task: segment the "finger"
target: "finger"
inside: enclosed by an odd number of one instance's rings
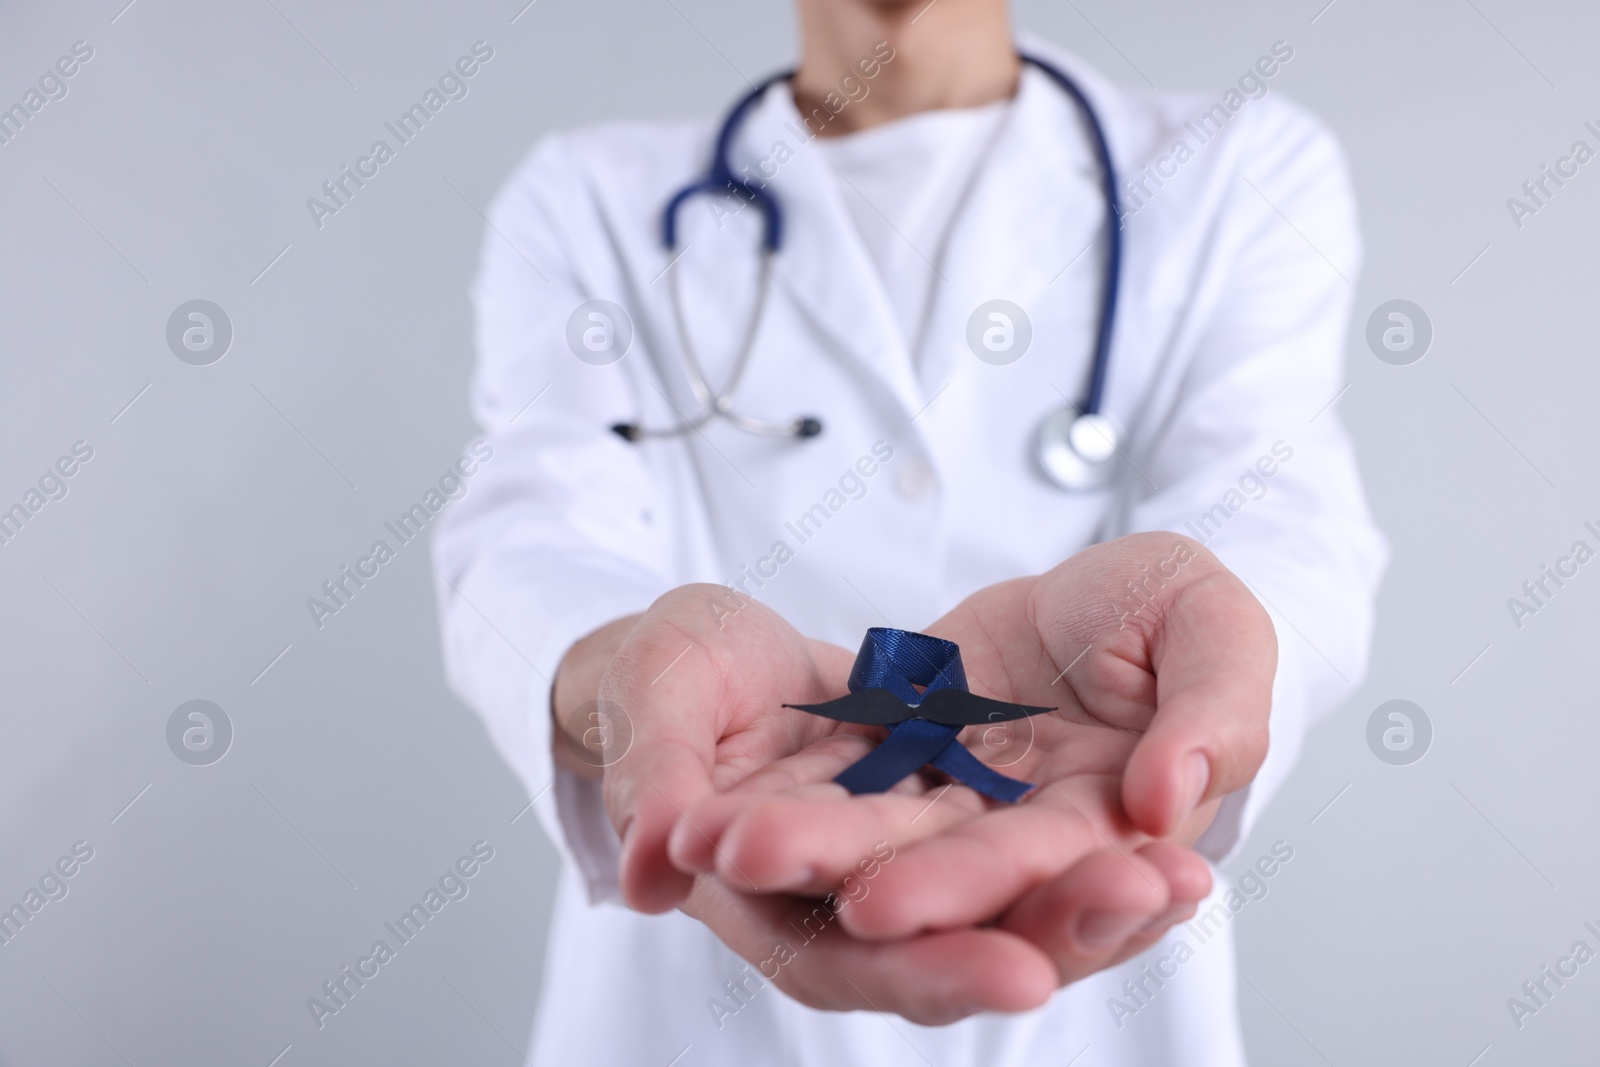
[[[1112,836],[1126,837],[1130,829],[1116,808],[1117,778],[1106,776],[1063,785],[1049,783],[1022,803],[990,811],[952,826],[941,834],[903,849],[875,880],[872,893],[844,914],[844,925],[854,936],[873,940],[902,938],[920,932],[988,921],[1001,913],[1021,894],[1068,869],[1084,856],[1106,845]]]
[[[1154,836],[1167,836],[1200,805],[1244,786],[1254,777],[1267,752],[1272,680],[1276,669],[1276,640],[1269,617],[1242,582],[1221,568],[1180,590],[1164,614],[1153,643],[1152,658],[1157,678],[1157,712],[1129,760],[1123,787],[1123,802],[1135,826]]]
[[[619,876],[622,896],[630,907],[653,915],[678,906],[692,887],[692,875],[683,873],[671,862],[667,849],[669,836],[686,809],[711,790],[709,762],[697,745],[678,739],[660,739],[641,752],[622,798],[615,802],[615,810],[626,813],[617,829],[622,842]]]
[[[1134,932],[1119,948],[1108,956],[1096,956],[1080,948],[1078,958],[1054,957],[1064,982],[1074,981],[1138,955],[1162,939],[1171,927],[1192,917],[1199,903],[1209,894],[1212,883],[1209,865],[1194,850],[1169,842],[1150,842],[1137,851],[1137,856],[1153,865],[1165,880],[1169,896],[1168,906]],[[1015,921],[1030,923],[1028,932],[1070,931],[1074,918],[1073,910],[1076,905],[1070,895],[1062,894],[1055,898],[1056,913],[1052,914],[1041,904],[1026,918],[1019,912]],[[1024,932],[1021,926],[1015,932]]]
[[[1137,854],[1159,870],[1169,889],[1172,906],[1176,907],[1196,905],[1212,891],[1213,879],[1210,866],[1203,856],[1190,847],[1169,841],[1151,841],[1137,850]]]
[[[869,945],[849,939],[842,930],[833,942],[819,942],[820,951],[804,961],[807,972],[799,977],[807,989],[821,988],[844,1001],[829,1005],[837,1009],[891,1012],[923,1026],[944,1025],[980,1012],[1020,1013],[1041,1006],[1057,988],[1056,973],[1047,955],[1021,937],[1002,930],[965,929],[931,934],[889,945]]]
[[[706,798],[675,829],[669,850],[680,869],[719,874],[730,886],[751,891],[825,893],[887,851],[931,836],[986,809],[983,799],[966,787],[946,784],[929,789],[918,775],[907,778],[887,793],[852,796],[832,778],[872,748],[872,742],[863,736],[835,735],[772,765],[733,790]]]
[[[723,839],[718,873],[727,881],[732,872],[743,870],[769,889],[784,888],[792,892],[821,893],[841,886],[847,879],[875,876],[878,864],[896,856],[897,850],[930,838],[984,812],[984,800],[969,788],[947,784],[917,795],[899,792],[854,796],[831,784],[814,787],[817,795],[774,798],[740,813]]]
[[[1109,846],[1089,854],[1061,876],[1039,885],[1022,896],[1003,918],[999,926],[1029,940],[1051,958],[1061,982],[1066,984],[1098,971],[1135,951],[1130,942],[1156,937],[1148,931],[1167,914],[1172,900],[1162,868],[1139,853],[1122,853]]]
[[[683,910],[708,925],[731,948],[749,961],[764,981],[771,982],[802,1003],[823,1010],[870,1010],[897,1014],[923,1025],[943,1025],[983,1011],[1017,1012],[1041,1005],[1056,989],[1055,970],[1047,957],[1024,939],[1006,931],[969,929],[929,935],[891,944],[868,944],[848,937],[832,911],[820,902],[780,896],[752,896],[736,893],[714,878],[701,878]]]
[[[745,812],[779,793],[803,799],[843,791],[830,781],[839,770],[871,749],[871,742],[864,736],[840,733],[817,741],[795,754],[773,762],[727,790],[704,797],[676,824],[669,841],[669,854],[679,870],[705,875],[717,871],[722,840],[731,824]],[[749,885],[735,885],[735,888],[752,889]]]
[[[1132,934],[1110,958],[1096,961],[1092,970],[1103,969],[1140,953],[1161,939],[1172,926],[1193,916],[1199,903],[1210,892],[1212,880],[1209,866],[1201,856],[1188,847],[1165,841],[1155,841],[1142,846],[1134,854],[1151,865],[1159,872],[1168,892],[1168,905]],[[1056,928],[1069,926],[1072,917],[1064,913],[1055,919]]]

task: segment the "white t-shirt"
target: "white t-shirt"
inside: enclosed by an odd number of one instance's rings
[[[919,350],[925,312],[938,279],[944,244],[1012,107],[1009,99],[978,107],[923,112],[857,132],[812,142],[839,183],[843,200],[887,294],[909,351]]]

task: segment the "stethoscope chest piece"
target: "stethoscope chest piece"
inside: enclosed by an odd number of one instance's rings
[[[1080,491],[1098,489],[1108,484],[1115,470],[1119,433],[1114,423],[1104,414],[1080,414],[1064,407],[1050,415],[1039,427],[1036,444],[1039,462],[1046,476],[1063,490]]]

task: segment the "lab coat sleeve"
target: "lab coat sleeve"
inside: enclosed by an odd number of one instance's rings
[[[1367,510],[1352,448],[1332,403],[1344,386],[1343,352],[1361,249],[1352,189],[1339,145],[1315,119],[1291,105],[1266,100],[1238,162],[1206,269],[1215,289],[1201,298],[1192,354],[1159,434],[1139,448],[1136,500],[1129,511],[1129,530],[1173,530],[1199,538],[1251,587],[1276,625],[1279,653],[1271,716],[1269,756],[1252,784],[1227,798],[1199,848],[1216,862],[1231,854],[1290,770],[1312,721],[1334,709],[1364,676],[1373,622],[1373,597],[1387,558],[1387,549]]]
[[[498,749],[522,781],[547,834],[585,882],[592,901],[616,899],[617,839],[604,813],[598,787],[553,766],[550,690],[557,666],[571,644],[613,619],[642,611],[671,584],[668,547],[650,519],[661,514],[655,484],[638,453],[607,428],[636,414],[636,398],[622,363],[597,367],[577,358],[568,343],[568,321],[583,301],[621,297],[602,254],[606,244],[591,193],[561,138],[551,137],[537,145],[491,206],[474,293],[477,358],[471,405],[492,455],[480,461],[465,496],[449,506],[435,537],[434,558],[446,671],[452,689],[479,713]]]

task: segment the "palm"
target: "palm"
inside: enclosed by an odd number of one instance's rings
[[[1123,774],[1138,740],[1157,712],[1157,686],[1146,631],[1113,618],[1103,621],[1087,615],[1064,629],[1060,615],[1051,614],[1051,633],[1040,632],[1037,598],[1042,594],[1043,577],[1028,577],[981,589],[929,628],[930,632],[958,643],[972,691],[1012,703],[1054,708],[1052,713],[971,728],[963,732],[962,741],[989,766],[1039,787],[1023,803],[1069,803],[1109,835],[1131,839],[1117,802]],[[996,809],[968,801],[973,812]]]
[[[1132,850],[1144,840],[1123,817],[1118,800],[1123,772],[1142,728],[1154,713],[1154,683],[1112,652],[1090,650],[1065,675],[1050,656],[1042,638],[1026,621],[1025,604],[1038,579],[1025,579],[984,589],[927,630],[959,644],[970,687],[976,693],[1007,701],[1055,708],[1048,714],[965,729],[959,740],[992,769],[1037,786],[1018,806],[996,804],[966,786],[918,774],[880,795],[848,797],[831,779],[871,748],[880,732],[840,725],[814,715],[798,725],[776,712],[750,722],[750,738],[774,731],[810,739],[800,748],[764,764],[742,745],[727,770],[756,771],[688,815],[674,834],[674,856],[689,869],[719,872],[730,887],[752,892],[774,889],[821,892],[847,876],[881,839],[902,847],[939,838],[942,854],[960,851],[959,868],[990,872],[1009,841],[1047,811],[1056,825],[1051,836],[1064,861],[1108,841]],[[915,921],[910,912],[896,906],[876,934],[899,937],[922,928],[958,925],[954,916]],[[990,912],[973,919],[992,919],[1010,900],[997,885]],[[1046,864],[1049,847],[1030,850]],[[723,743],[730,753],[745,734]]]
[[[1008,702],[1054,708],[1051,713],[965,730],[962,740],[986,763],[1016,777],[1042,785],[1074,778],[1120,775],[1138,733],[1147,725],[1155,710],[1153,679],[1104,646],[1110,644],[1099,634],[1100,648],[1089,642],[1060,667],[1029,617],[1028,602],[1038,588],[1038,578],[1028,578],[985,588],[929,628],[931,632],[958,643],[972,691]]]
[[[667,861],[667,836],[706,798],[846,730],[839,724],[781,706],[788,701],[824,701],[842,695],[851,657],[846,649],[806,639],[768,608],[747,601],[735,615],[708,610],[727,595],[719,586],[684,586],[663,597],[639,621],[608,666],[599,686],[596,715],[605,723],[604,784],[606,803],[625,842],[620,874],[624,898],[639,910],[660,911],[678,905],[692,881]]]
[[[685,587],[663,598],[639,621],[607,670],[599,698],[632,718],[633,749],[605,771],[606,799],[623,839],[621,886],[628,903],[647,912],[681,906],[747,957],[780,932],[797,897],[837,893],[833,948],[809,952],[781,982],[805,1002],[824,1007],[880,1006],[931,1022],[986,1009],[1015,1010],[1040,1002],[1053,982],[1071,982],[1141,950],[1203,897],[1211,881],[1203,860],[1171,839],[1194,840],[1222,795],[1248,782],[1263,758],[1275,654],[1271,624],[1243,584],[1196,544],[1164,534],[1133,536],[1086,550],[1046,574],[983,589],[928,629],[959,643],[973,691],[1004,700],[1051,706],[1055,712],[1015,724],[969,728],[961,740],[998,770],[1039,786],[1016,805],[993,804],[965,786],[912,775],[885,793],[851,797],[832,778],[874,746],[877,733],[782,707],[841,696],[852,657],[845,649],[806,640],[773,613],[753,603],[724,626],[703,609],[708,587]],[[1153,564],[1165,578],[1147,613],[1121,588]],[[1187,554],[1182,574],[1163,569],[1175,541]]]
[[[1023,936],[1003,930],[966,928],[922,934],[886,947],[845,935],[830,911],[781,891],[811,888],[781,877],[773,882],[761,856],[745,871],[734,853],[721,847],[731,821],[754,803],[798,797],[809,784],[827,780],[872,745],[874,731],[781,706],[789,702],[820,702],[843,694],[852,655],[844,649],[803,641],[776,617],[761,611],[741,630],[698,635],[675,665],[693,659],[672,686],[703,697],[714,694],[703,737],[716,736],[708,777],[717,792],[681,816],[673,830],[669,849],[678,868],[697,873],[681,908],[713,929],[722,940],[792,996],[814,1007],[837,1010],[870,1007],[892,1011],[928,1025],[950,1022],[976,1010],[1017,1011],[1037,1006],[1061,980],[1049,954]],[[805,946],[773,973],[775,944]],[[919,778],[896,786],[897,797],[911,798],[926,788]],[[610,690],[635,696],[639,689],[625,678],[611,680]],[[979,810],[982,801],[974,794],[950,805]],[[821,930],[815,943],[800,942],[795,930]],[[652,663],[672,648],[669,644],[641,656]],[[847,891],[837,902],[868,899]],[[666,676],[656,676],[650,689],[663,685]],[[650,694],[661,701],[669,691]]]

